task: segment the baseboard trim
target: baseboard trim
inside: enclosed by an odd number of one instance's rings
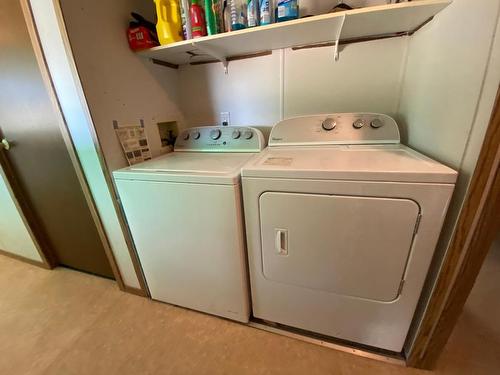
[[[8,252],[4,250],[0,249],[0,255],[3,255],[10,258],[32,265],[49,270],[53,269],[52,268],[49,264],[42,262],[34,260],[15,254]]]
[[[123,289],[122,289],[124,292],[136,295],[143,297],[148,297],[148,293],[144,290],[139,288],[132,287],[124,285]]]
[[[297,332],[292,331],[279,326],[275,327],[256,320],[251,319],[247,326],[288,337],[298,340],[340,351],[358,356],[376,360],[379,361],[401,366],[406,366],[406,360],[400,355],[391,355],[370,350],[356,347],[356,345],[350,345],[340,342],[337,343],[333,341],[313,337]]]

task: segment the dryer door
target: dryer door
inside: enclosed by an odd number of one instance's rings
[[[262,251],[262,271],[265,278],[271,281],[343,295],[385,302],[392,301],[397,298],[412,244],[414,232],[419,214],[419,206],[414,201],[406,199],[269,192],[260,196],[260,208]]]

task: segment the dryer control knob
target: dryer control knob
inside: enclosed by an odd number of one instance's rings
[[[358,119],[354,121],[353,126],[354,128],[358,129],[362,128],[365,124],[363,119]]]
[[[336,126],[336,122],[334,119],[330,118],[326,118],[323,122],[322,124],[322,128],[327,131],[333,130]]]
[[[220,138],[221,136],[221,131],[218,129],[214,129],[210,131],[210,138],[214,140],[216,140]]]
[[[241,132],[238,130],[234,130],[232,133],[232,137],[233,139],[237,139],[240,138]]]
[[[370,124],[371,127],[377,129],[383,126],[384,124],[381,119],[375,118],[377,119],[372,120]]]
[[[192,133],[192,137],[195,139],[199,139],[200,137],[200,133],[199,131],[195,131]]]
[[[243,135],[245,139],[249,140],[250,139],[253,137],[253,132],[250,130],[246,130]]]
[[[183,140],[188,140],[190,138],[190,134],[187,132],[186,131],[183,135]]]

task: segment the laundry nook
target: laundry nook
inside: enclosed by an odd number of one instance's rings
[[[483,374],[499,374],[500,254],[500,0],[194,0],[3,0],[0,10],[0,286],[1,374]]]

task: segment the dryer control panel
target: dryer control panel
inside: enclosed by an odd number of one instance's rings
[[[204,152],[260,152],[266,145],[265,139],[261,131],[255,128],[249,127],[225,126],[208,126],[206,127],[196,127],[187,129],[181,132],[175,143],[174,150],[179,151]]]
[[[306,145],[365,144],[392,144],[400,142],[400,135],[397,123],[393,118],[385,114],[369,113],[335,113],[333,114],[326,114],[306,116],[292,118],[281,121],[274,126],[270,135],[269,146]]]

